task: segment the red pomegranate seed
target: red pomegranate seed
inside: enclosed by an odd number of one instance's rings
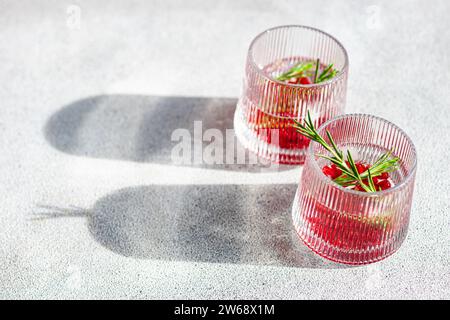
[[[381,180],[378,184],[379,187],[383,190],[389,189],[391,187],[391,183],[387,180]]]
[[[338,168],[335,164],[331,164],[331,167],[334,171],[334,176],[333,180],[334,179],[338,177],[342,174],[342,170]]]
[[[391,188],[391,183],[387,179],[389,178],[389,174],[385,172],[378,176],[372,178],[375,186],[376,190],[385,190]],[[325,175],[334,180],[335,179],[342,175],[342,171],[333,163],[333,164],[323,167],[322,170]],[[368,170],[368,168],[371,166],[360,162],[354,164],[360,174]],[[359,184],[355,186],[354,185],[353,190],[365,192],[367,191]],[[368,185],[368,179],[364,179],[363,182],[366,185]],[[350,166],[349,162],[346,160],[347,165]]]
[[[332,170],[330,166],[325,166],[322,168],[322,172],[327,176],[331,177],[332,173]]]
[[[301,77],[299,83],[305,85],[311,84],[311,82],[309,78],[307,77]]]
[[[389,177],[389,173],[388,172],[384,172],[378,177],[381,179],[388,179]]]
[[[332,179],[334,179],[338,177],[342,174],[342,172],[335,164],[331,164],[333,165],[323,167],[322,170],[324,174]]]
[[[355,163],[355,165],[358,171],[359,174],[360,172],[360,174],[364,172],[368,169],[369,166],[361,163]]]

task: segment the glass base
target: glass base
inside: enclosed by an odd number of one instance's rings
[[[238,140],[244,147],[257,155],[257,156],[275,163],[296,165],[304,163],[307,148],[299,149],[287,149],[281,148],[275,144],[268,143],[262,139],[252,130],[248,126],[244,116],[243,109],[240,102],[238,102],[234,116],[234,129]]]

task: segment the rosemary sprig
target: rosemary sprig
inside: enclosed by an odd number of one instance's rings
[[[316,66],[314,76],[313,83],[317,83],[317,77],[320,64],[320,59],[317,59],[316,62]]]
[[[333,180],[343,187],[360,185],[366,192],[375,192],[377,191],[372,178],[380,175],[385,172],[391,172],[397,169],[399,158],[395,157],[391,157],[393,151],[390,151],[384,154],[369,168],[364,172],[360,174],[349,150],[347,150],[346,158],[345,160],[344,154],[337,146],[332,137],[331,133],[326,129],[326,133],[330,143],[327,143],[321,135],[316,130],[312,121],[309,110],[306,118],[304,121],[304,125],[294,120],[294,127],[299,133],[312,140],[322,145],[332,156],[318,154],[318,156],[328,160],[337,166],[342,172],[341,176]],[[366,179],[368,183],[364,183]]]
[[[323,82],[332,78],[338,73],[337,70],[333,69],[333,64],[329,64],[322,72],[318,77],[315,83],[318,83]]]
[[[312,83],[318,83],[326,81],[334,77],[338,72],[337,70],[333,69],[333,64],[328,65],[319,75],[320,63],[320,59],[318,59],[314,62],[310,62],[304,63],[305,62],[300,62],[296,64],[287,71],[276,78],[276,80],[283,81],[288,80],[292,78],[303,76],[307,73],[306,72],[315,67],[315,70],[313,76]]]
[[[399,157],[391,157],[392,153],[392,150],[383,154],[370,168],[370,169],[360,174],[362,179],[368,179],[369,183],[372,177],[378,176],[385,172],[392,172],[398,169],[398,165]],[[352,178],[348,177],[342,175],[334,180],[337,183],[341,185],[346,185],[352,182]],[[369,178],[370,175],[370,180]]]
[[[277,77],[276,79],[282,81],[291,79],[291,78],[300,76],[306,71],[307,71],[313,67],[313,63],[307,63],[299,62],[286,72]]]

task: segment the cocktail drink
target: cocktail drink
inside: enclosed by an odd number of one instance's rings
[[[416,150],[411,140],[401,129],[389,122],[378,117],[357,114],[340,116],[324,124],[317,131],[322,137],[327,137],[327,129],[337,148],[352,155],[351,161],[363,183],[359,184],[346,176],[334,163],[330,163],[330,157],[339,164],[322,145],[314,143],[309,146],[305,164],[292,210],[294,226],[299,236],[307,246],[322,256],[338,262],[350,264],[367,264],[383,259],[396,251],[404,240],[408,228],[416,168]],[[389,162],[388,157],[395,160],[395,169],[388,172],[377,171],[376,166],[386,154],[385,163]],[[369,185],[367,173],[368,168],[374,174]],[[374,192],[366,192],[370,185]]]
[[[305,116],[308,109],[314,114],[315,125],[319,125],[335,116],[344,113],[348,64],[346,51],[338,41],[329,35],[317,29],[299,26],[283,26],[267,30],[255,38],[250,47],[248,55],[242,95],[236,109],[234,122],[236,135],[244,146],[262,157],[278,163],[299,164],[304,162],[305,151],[310,141],[297,133],[293,126],[294,120],[301,121]]]

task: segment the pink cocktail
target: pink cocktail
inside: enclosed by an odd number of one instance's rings
[[[381,260],[395,252],[399,248],[405,237],[408,229],[416,169],[416,150],[411,140],[400,128],[389,122],[378,117],[357,114],[340,116],[326,123],[317,130],[324,137],[327,129],[340,149],[350,150],[356,162],[371,164],[384,153],[391,151],[399,160],[399,169],[389,174],[389,178],[383,179],[377,182],[382,190],[377,192],[363,192],[338,185],[326,174],[329,170],[324,170],[328,160],[318,157],[318,154],[326,155],[327,151],[317,143],[311,144],[308,150],[305,164],[295,199],[292,211],[294,226],[299,236],[307,246],[320,255],[331,260],[349,264],[366,264]]]
[[[347,74],[348,70],[348,60],[346,52],[342,45],[333,37],[317,29],[300,26],[282,26],[265,31],[255,38],[250,46],[247,61],[243,92],[236,109],[234,122],[236,135],[243,145],[260,156],[279,163],[296,164],[303,163],[306,149],[310,141],[297,133],[293,126],[294,120],[302,121],[308,109],[313,115],[313,119],[316,127],[333,117],[343,113],[345,104]],[[291,67],[301,63],[315,62],[319,58],[321,69],[331,63],[337,71],[337,75],[331,79],[318,83],[313,83],[311,71],[303,77],[283,80],[279,80],[279,76]]]

